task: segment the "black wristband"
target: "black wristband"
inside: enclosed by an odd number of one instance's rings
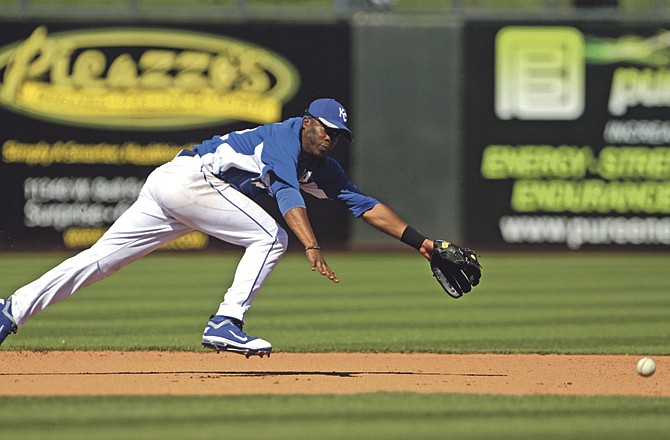
[[[423,241],[428,238],[408,225],[403,232],[400,240],[405,243],[413,247],[418,250],[422,247]]]

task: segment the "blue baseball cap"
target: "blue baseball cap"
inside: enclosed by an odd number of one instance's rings
[[[353,142],[354,138],[353,134],[347,126],[348,117],[344,106],[334,99],[330,98],[321,98],[313,101],[305,112],[305,116],[315,118],[327,127],[335,129],[341,130],[349,142]]]

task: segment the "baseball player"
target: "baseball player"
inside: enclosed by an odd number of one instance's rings
[[[352,142],[354,137],[347,125],[348,116],[344,107],[334,99],[324,98],[312,102],[302,117],[295,117],[276,123],[214,137],[178,154],[173,160],[155,169],[149,176],[137,200],[92,247],[66,260],[31,283],[19,289],[6,300],[0,300],[0,345],[8,335],[24,325],[28,319],[50,305],[62,300],[84,287],[113,274],[122,267],[185,234],[197,230],[222,240],[245,248],[232,282],[218,308],[205,327],[202,343],[207,348],[260,356],[269,355],[273,347],[268,341],[243,333],[244,318],[259,290],[287,248],[288,233],[255,201],[268,196],[273,197],[288,225],[302,244],[311,268],[335,283],[339,280],[324,258],[309,221],[301,190],[317,197],[333,199],[344,203],[351,213],[379,230],[412,246],[430,260],[436,243],[413,229],[387,206],[362,192],[347,176],[339,163],[328,155],[342,137]]]

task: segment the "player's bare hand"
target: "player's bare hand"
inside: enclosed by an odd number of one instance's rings
[[[316,249],[310,249],[306,251],[306,257],[310,262],[312,271],[318,271],[321,275],[325,276],[329,279],[336,283],[339,283],[339,279],[335,275],[334,271],[332,271],[322,256],[320,250]]]

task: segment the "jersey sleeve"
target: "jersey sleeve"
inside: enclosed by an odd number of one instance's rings
[[[291,209],[298,207],[307,207],[299,190],[293,187],[277,177],[273,172],[270,172],[270,179],[271,183],[269,187],[271,193],[275,198],[280,211],[283,217]]]
[[[316,167],[307,181],[301,184],[302,190],[319,198],[327,198],[340,201],[345,204],[351,213],[357,218],[380,202],[374,198],[363,193],[351,180],[344,171],[339,163],[330,157],[325,157],[319,167]]]

